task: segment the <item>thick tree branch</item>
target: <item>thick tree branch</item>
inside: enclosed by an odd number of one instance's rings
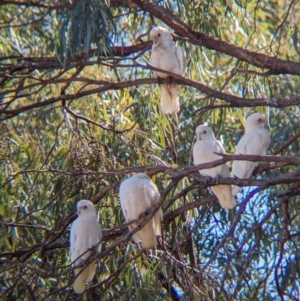
[[[283,151],[285,149],[291,144],[295,141],[300,137],[300,132],[299,132],[293,136],[286,141],[272,153],[272,155],[276,155]]]
[[[259,53],[250,51],[221,40],[218,40],[210,36],[193,30],[176,16],[168,9],[162,6],[160,6],[154,3],[147,3],[141,0],[131,0],[145,11],[157,18],[161,20],[169,26],[186,41],[199,46],[203,46],[209,49],[215,50],[246,62],[257,67],[269,69],[269,72],[273,74],[289,74],[300,75],[300,62],[285,60]]]
[[[223,158],[210,162],[196,165],[192,166],[179,166],[175,168],[160,165],[150,166],[127,167],[122,169],[114,170],[107,172],[95,172],[97,171],[89,172],[68,172],[51,168],[40,170],[27,170],[21,171],[10,176],[14,177],[20,174],[29,173],[43,173],[47,172],[52,173],[58,173],[73,177],[76,176],[86,176],[111,177],[128,175],[129,174],[143,172],[151,176],[160,173],[169,174],[173,178],[182,178],[189,175],[202,169],[212,168],[220,165],[234,160],[245,161],[279,163],[283,163],[291,165],[300,165],[300,157],[286,156],[273,156],[269,155],[265,156],[249,155],[230,155],[219,153],[215,153]],[[239,179],[227,178],[226,183],[223,184],[236,184]],[[249,186],[251,186],[255,182],[249,182]],[[213,184],[214,182],[213,178],[209,184]],[[205,180],[207,178],[199,176]],[[245,181],[251,181],[250,179]],[[116,185],[115,183],[112,185]]]
[[[69,59],[64,66],[58,61],[56,57],[47,57],[43,58],[35,57],[11,56],[0,57],[0,61],[3,60],[17,60],[16,64],[8,63],[3,63],[0,69],[2,71],[15,71],[27,69],[27,68],[40,70],[61,69],[63,68],[68,69],[72,68],[76,65],[85,66],[93,65],[100,62],[89,61],[86,54],[83,53],[76,56],[75,59]],[[134,45],[126,46],[111,46],[111,52],[114,57],[126,57],[130,55],[141,51],[144,52],[148,50],[152,46],[152,41],[146,41]],[[93,57],[97,49],[91,49],[89,52],[89,57]],[[111,58],[111,55],[107,53],[106,58]]]
[[[201,206],[215,202],[217,202],[217,198],[214,196],[210,196],[208,197],[204,197],[200,199],[194,201],[183,206],[168,213],[164,215],[163,219],[163,223],[166,224],[175,219],[176,217],[181,215],[185,212],[192,209],[197,208]]]
[[[35,7],[51,9],[59,9],[66,8],[70,9],[73,5],[72,3],[64,2],[66,3],[62,4],[49,5],[43,1],[38,1],[26,0],[22,1],[12,0],[2,0],[1,6],[2,5],[9,5],[7,4],[13,5],[31,7],[29,6]]]
[[[212,97],[220,99],[231,104],[226,107],[253,107],[260,106],[281,107],[285,107],[293,105],[300,105],[300,95],[288,98],[256,98],[258,99],[241,98],[214,90],[200,83],[180,76],[175,74],[172,74],[175,83],[182,84],[196,88],[202,92]],[[158,83],[158,79],[154,78],[143,78],[145,79],[140,79],[118,82],[115,83],[111,82],[107,82],[104,84],[101,80],[102,87],[82,91],[74,94],[61,95],[49,98],[49,99],[20,107],[15,109],[0,109],[0,114],[4,114],[0,120],[5,120],[16,116],[26,111],[50,105],[60,101],[66,101],[80,98],[86,96],[100,93],[111,90],[126,89],[130,87],[141,85]],[[150,69],[160,70],[156,68],[152,68]]]
[[[14,0],[2,0],[2,5],[8,4],[13,5],[31,7],[29,6],[35,7],[51,9],[55,9],[59,10],[65,8],[70,9],[74,6],[72,2],[66,2],[62,4],[49,5],[47,2],[41,1],[26,0],[22,1]],[[135,8],[138,6],[130,0],[110,0],[109,2],[111,7],[122,7]]]
[[[252,193],[252,194],[268,187],[280,184],[288,184],[300,182],[300,170],[296,170],[276,177],[272,179],[247,179],[223,178],[216,179],[203,177],[199,175],[198,170],[217,166],[233,159],[238,160],[242,160],[278,162],[286,161],[295,164],[300,164],[300,158],[296,157],[262,156],[238,155],[224,155],[224,158],[213,162],[193,166],[185,167],[179,170],[162,166],[144,167],[148,171],[152,168],[156,169],[156,173],[161,172],[172,175],[173,180],[166,189],[162,192],[159,204],[147,213],[145,220],[140,224],[142,225],[148,221],[154,214],[159,206],[161,206],[167,195],[177,184],[179,180],[186,176],[190,175],[198,181],[202,187],[206,187],[221,184],[234,184],[240,186],[257,186],[261,187]],[[21,257],[25,255],[31,254],[37,251],[42,252],[57,248],[64,248],[68,246],[68,243],[58,243],[54,241],[63,234],[66,228],[75,217],[75,213],[71,213],[60,222],[57,227],[50,231],[53,235],[48,233],[44,242],[28,247],[21,248],[14,252],[5,252],[0,255],[8,258],[17,257]],[[216,197],[210,197],[202,198],[166,214],[164,218],[164,224],[168,223],[176,217],[187,211],[205,204],[216,201]],[[118,237],[126,232],[127,225],[122,225],[122,227],[118,227],[108,230],[103,231],[104,235],[102,241],[107,241]],[[109,176],[124,175],[130,172],[146,172],[140,167],[138,168],[129,168],[112,172],[99,174]],[[115,182],[107,187],[92,199],[93,203],[98,203],[101,199],[105,197],[107,193],[118,186],[119,182]],[[124,241],[122,239],[120,243]]]

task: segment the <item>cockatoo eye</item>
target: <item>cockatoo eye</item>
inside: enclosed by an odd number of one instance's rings
[[[88,205],[87,207],[85,204],[84,209],[88,209]]]
[[[158,33],[158,37],[162,36],[160,35],[162,34]]]
[[[262,122],[262,119],[260,118],[259,117],[258,122]]]
[[[208,133],[204,130],[203,133],[206,134]]]

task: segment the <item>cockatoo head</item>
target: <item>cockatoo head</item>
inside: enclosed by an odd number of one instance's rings
[[[162,47],[167,46],[171,44],[173,44],[173,39],[171,33],[166,29],[162,27],[158,26],[157,27],[153,27],[150,32],[150,37],[153,41],[154,45],[156,45]]]
[[[245,131],[248,132],[249,132],[256,129],[267,127],[267,120],[265,115],[261,113],[252,113],[246,120],[246,124]]]
[[[197,141],[201,140],[214,139],[215,137],[212,129],[209,127],[205,125],[199,125],[196,129],[196,131]]]
[[[77,213],[80,217],[81,216],[92,213],[96,214],[96,211],[94,206],[93,203],[87,200],[80,200],[77,204]]]

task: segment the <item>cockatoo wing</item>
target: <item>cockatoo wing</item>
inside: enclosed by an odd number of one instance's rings
[[[70,232],[70,252],[71,262],[74,262],[78,256],[76,256],[76,250],[75,246],[77,238],[76,229],[76,224],[75,226],[76,219],[72,224]]]
[[[185,71],[186,67],[186,54],[183,48],[181,47],[176,47],[175,52],[176,56],[178,60],[179,64],[180,75],[183,75]]]
[[[78,217],[73,223],[71,229],[71,238],[70,245],[71,261],[74,262],[74,266],[79,265],[83,262],[82,261],[88,258],[91,252],[88,252],[83,255],[82,254],[87,250],[88,246],[88,242],[89,240],[88,235],[83,235],[82,230],[84,225],[82,220]],[[93,278],[94,274],[90,269],[91,264],[82,271],[82,268],[78,268],[74,270],[75,280],[73,286],[74,291],[77,293],[81,293],[83,292],[88,281],[88,279]]]
[[[157,239],[155,233],[155,227],[156,225],[153,218],[142,228],[142,229],[136,232],[133,236],[135,243],[141,243],[141,246],[145,249],[150,249],[154,248],[157,244]],[[131,232],[135,227],[135,226],[130,225],[129,228]]]
[[[161,109],[164,114],[173,113],[177,113],[180,109],[179,99],[178,94],[178,85],[176,84],[166,85],[168,84],[164,84],[162,85],[161,86]],[[175,50],[175,54],[177,62],[178,62],[179,68],[171,67],[171,65],[170,64],[170,69],[169,71],[183,75],[186,67],[186,56],[184,51],[182,47],[176,47]]]
[[[216,152],[223,153],[225,152],[223,147],[219,141],[215,140],[200,140],[195,143],[193,149],[194,164],[196,165],[215,161],[221,158],[219,156],[213,153]],[[219,165],[219,166],[212,168],[199,170],[200,174],[204,176],[209,176],[214,178],[220,175],[221,175],[223,169],[223,165]]]
[[[224,148],[220,141],[216,140],[200,140],[195,143],[193,150],[194,164],[201,164],[211,162],[220,159],[220,157],[213,152],[225,153]],[[235,207],[237,203],[231,192],[231,188],[230,185],[218,185],[210,187],[218,199],[222,207],[226,209],[231,209]],[[215,178],[219,176],[225,177],[229,177],[229,167],[225,164],[224,164],[208,169],[200,170],[199,173],[205,176],[209,176]]]
[[[121,208],[123,212],[125,218],[127,222],[134,220],[138,220],[139,216],[149,208],[151,207],[150,202],[146,196],[144,181],[147,185],[147,177],[145,180],[141,177],[137,177],[137,175],[134,175],[121,183],[119,192]]]
[[[263,128],[262,129],[258,129],[248,133],[243,136],[239,142],[236,149],[235,154],[237,155],[241,154],[258,155],[266,155],[267,150],[270,144],[270,137],[268,131]],[[258,162],[244,161],[233,161],[232,170],[232,175],[242,179],[246,179],[251,177],[254,169],[259,164]],[[233,195],[236,195],[240,189],[240,187],[233,185],[232,188]]]
[[[95,250],[100,252],[101,246],[99,242],[102,238],[102,230],[97,220],[95,219],[96,220],[91,220],[89,224],[89,237],[88,244],[89,248],[91,248],[97,246]]]
[[[93,247],[97,245],[96,251],[97,249],[99,252],[100,246],[99,242],[102,237],[102,231],[99,224],[96,220],[84,220],[79,217],[73,222],[71,229],[70,247],[71,259],[73,263],[79,256],[80,258],[86,260],[89,256],[88,252],[82,255],[86,250]],[[79,260],[78,261],[76,264],[78,264]]]
[[[80,264],[80,260],[88,258],[88,254],[87,253],[83,255],[82,254],[86,251],[89,246],[89,239],[88,235],[85,235],[84,231],[86,227],[85,228],[85,224],[83,221],[79,216],[73,223],[71,229],[70,251],[71,259],[72,262],[76,261],[75,264],[76,265]]]
[[[163,213],[162,208],[159,208],[157,212],[155,214],[153,218],[154,220],[154,231],[156,236],[162,236],[162,231],[161,224],[163,220]]]
[[[145,226],[142,230],[138,232],[139,237],[141,238],[142,246],[143,248],[148,249],[152,248],[157,245],[157,240],[156,236],[161,236],[162,233],[161,228],[161,223],[163,219],[163,213],[161,208],[159,208],[152,218]],[[155,185],[151,182],[144,186],[146,196],[148,199],[151,205],[151,209],[155,206],[156,206],[159,201],[160,197],[160,195]]]
[[[158,203],[160,195],[155,185],[153,184],[148,176],[144,174],[137,174],[126,180],[121,183],[119,195],[120,197],[121,207],[125,218],[127,222],[138,220],[141,214],[150,209]],[[143,248],[147,249],[154,248],[157,244],[156,235],[161,235],[161,229],[162,211],[160,207],[159,209],[148,223],[140,230],[133,235],[133,240],[137,243],[141,242]],[[129,226],[129,230],[131,231],[137,226],[133,224]]]
[[[151,208],[158,204],[160,198],[160,194],[155,185],[151,182],[149,183],[152,184],[148,186],[146,192],[147,196],[150,201],[151,205]],[[152,219],[153,220],[153,224],[155,236],[160,236],[162,235],[161,228],[161,223],[163,220],[163,212],[161,208],[161,206],[154,215]]]

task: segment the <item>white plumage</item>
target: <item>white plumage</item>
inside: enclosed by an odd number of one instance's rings
[[[97,219],[97,215],[93,203],[87,200],[80,200],[77,205],[77,211],[78,217],[73,223],[71,228],[70,241],[70,253],[72,262],[75,266],[85,262],[89,257],[92,253],[92,251],[86,252],[89,249],[97,245],[96,251],[100,251],[100,246],[99,242],[102,237],[102,231]],[[79,272],[81,273],[75,279],[73,288],[76,293],[82,293],[84,290],[87,283],[92,280],[96,272],[97,262],[93,261],[87,266],[83,268],[78,268],[74,270],[75,277]],[[86,253],[82,256],[81,256],[85,251]],[[80,272],[82,270],[84,271]]]
[[[213,153],[215,152],[222,153],[226,154],[224,148],[221,142],[216,139],[212,130],[209,126],[201,125],[196,128],[197,141],[194,145],[193,150],[193,157],[195,165],[200,164],[211,162],[220,159],[221,157]],[[222,207],[226,209],[233,209],[236,205],[236,200],[232,194],[230,185],[218,185],[210,187],[218,199]],[[224,177],[229,177],[229,167],[225,164],[223,164],[212,168],[199,170],[199,173],[204,176],[208,176],[214,178],[219,176]]]
[[[175,46],[173,40],[171,33],[166,29],[162,27],[154,27],[150,32],[150,36],[153,41],[151,53],[151,66],[170,72],[181,75],[184,73],[186,66],[186,56],[183,48]],[[161,109],[164,114],[172,113],[176,113],[180,110],[178,94],[178,84],[161,84]],[[166,78],[170,75],[164,73],[158,72],[153,72],[155,77]]]
[[[148,209],[151,209],[159,202],[160,194],[157,188],[146,174],[139,173],[123,181],[120,186],[119,196],[123,214],[127,223],[139,219],[140,215]],[[133,235],[133,238],[136,243],[140,243],[144,249],[149,249],[154,248],[157,244],[157,240],[156,236],[161,236],[161,224],[163,217],[163,213],[161,208],[159,208],[150,221],[140,230]],[[134,224],[129,225],[129,230],[131,231],[137,226]]]
[[[235,154],[262,155],[266,155],[267,150],[270,144],[270,136],[266,128],[267,124],[266,115],[259,113],[254,113],[247,118],[246,122],[245,131],[244,135],[239,142],[236,148]],[[233,161],[232,170],[232,175],[239,178],[246,179],[251,177],[254,169],[258,164],[258,162],[244,161]],[[241,188],[232,184],[232,191],[233,195],[237,195],[240,189]]]

